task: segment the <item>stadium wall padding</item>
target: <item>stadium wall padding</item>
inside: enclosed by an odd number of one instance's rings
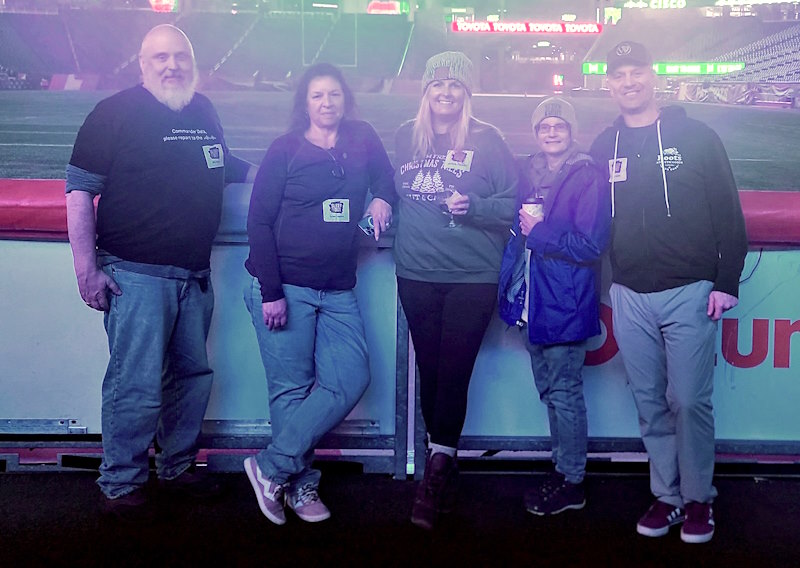
[[[54,74],[51,78],[47,89],[53,91],[93,91],[98,90],[101,82],[99,74]]]
[[[66,239],[67,234],[64,180],[26,179],[0,179],[0,236],[7,238],[38,238],[58,240]],[[752,246],[787,246],[800,245],[800,192],[790,191],[771,191],[743,190],[739,192],[745,217],[749,241]],[[246,192],[227,192],[225,202],[225,212],[220,230],[220,237],[224,239],[244,235],[247,209]]]
[[[0,313],[8,324],[0,333],[0,433],[54,434],[38,425],[66,421],[84,428],[87,434],[100,433],[100,387],[108,357],[101,313],[86,308],[78,294],[66,232],[64,180],[0,180]],[[718,330],[714,399],[718,451],[729,453],[800,453],[800,423],[796,419],[796,401],[800,398],[797,365],[791,366],[792,352],[800,349],[800,321],[794,300],[800,281],[800,193],[747,191],[741,193],[752,246],[743,271],[739,305],[725,314]],[[252,282],[243,265],[248,252],[244,230],[250,185],[236,184],[226,188],[221,226],[212,254],[212,278],[216,301],[208,347],[215,380],[206,420],[221,448],[259,447],[268,431],[267,393],[257,345],[241,292]],[[372,379],[370,387],[344,425],[354,434],[349,447],[353,456],[387,452],[393,456],[395,472],[403,470],[413,445],[405,446],[405,432],[416,432],[417,452],[422,439],[414,425],[414,367],[406,346],[407,334],[398,306],[392,252],[365,238],[359,261],[356,292],[366,331]],[[469,406],[460,447],[466,450],[546,448],[548,438],[547,412],[536,396],[524,336],[494,317],[485,336],[470,385]],[[613,332],[610,302],[604,293],[601,314],[603,333],[590,341],[584,376],[591,449],[609,451],[640,446],[638,424]]]

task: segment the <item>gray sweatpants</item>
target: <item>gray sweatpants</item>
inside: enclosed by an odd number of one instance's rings
[[[717,324],[707,316],[707,304],[713,283],[700,281],[689,285],[654,293],[638,293],[619,284],[612,284],[610,294],[613,310],[613,326],[637,409],[642,438],[649,457],[651,490],[657,499],[674,506],[683,506],[687,502],[712,502],[717,493],[712,484],[715,458],[715,438],[712,402],[715,344]]]

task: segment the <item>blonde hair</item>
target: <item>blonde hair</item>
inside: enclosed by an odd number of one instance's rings
[[[412,131],[412,147],[414,151],[413,155],[415,159],[423,158],[434,150],[434,134],[431,115],[430,105],[427,94],[430,87],[428,85],[423,96],[414,123]],[[448,130],[450,140],[451,150],[460,151],[464,149],[470,132],[471,122],[477,120],[472,116],[471,101],[471,95],[467,94],[464,99],[460,118]]]

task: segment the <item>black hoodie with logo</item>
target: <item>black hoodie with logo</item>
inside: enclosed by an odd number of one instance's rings
[[[702,122],[688,118],[682,107],[663,107],[655,124],[630,129],[620,117],[594,140],[590,153],[607,172],[612,199],[613,235],[611,254],[613,281],[640,293],[656,292],[706,280],[714,283],[713,289],[738,297],[739,280],[748,246],[744,221],[737,189],[726,152],[717,134]]]

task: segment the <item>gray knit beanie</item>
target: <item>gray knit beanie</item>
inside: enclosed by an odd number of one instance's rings
[[[541,102],[534,111],[532,115],[531,121],[533,129],[536,130],[540,122],[546,118],[551,117],[560,118],[569,124],[572,137],[574,138],[577,132],[578,128],[575,111],[572,105],[564,99],[559,97],[551,97]]]
[[[424,94],[429,84],[434,81],[439,80],[454,79],[462,83],[471,96],[473,89],[473,65],[470,59],[462,52],[450,51],[437,54],[431,57],[427,60],[425,70],[422,77],[422,92]]]

